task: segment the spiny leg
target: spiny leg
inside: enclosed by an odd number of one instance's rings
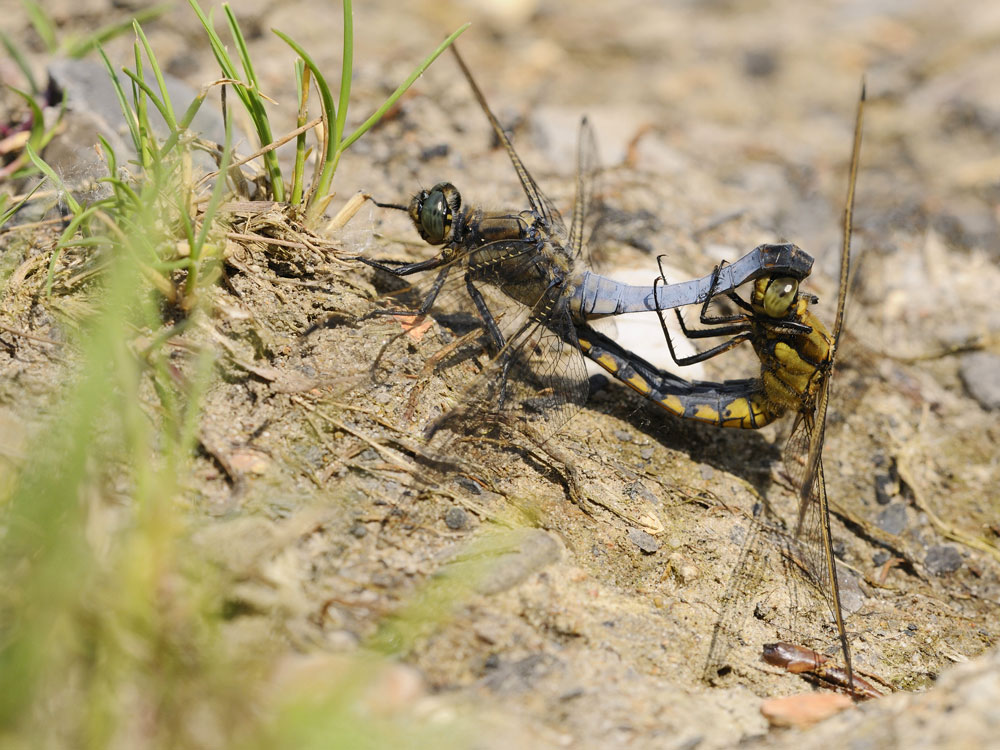
[[[375,317],[384,315],[399,316],[414,316],[419,317],[427,314],[432,306],[446,281],[451,269],[451,264],[440,270],[435,280],[428,293],[417,310],[405,310],[401,309],[381,310],[375,310],[362,317],[361,320],[366,320]]]
[[[679,357],[675,350],[670,333],[663,316],[663,310],[657,310],[663,333],[672,359],[679,365],[684,366],[704,361],[735,347],[741,343],[750,339],[751,333],[748,327],[748,323],[738,326],[727,326],[720,330],[707,332],[709,336],[736,334],[732,339],[704,352],[697,353],[688,357]],[[662,278],[657,278],[654,282],[654,296]],[[704,331],[691,331],[696,334],[694,338],[703,337]],[[686,328],[682,329],[687,333]]]

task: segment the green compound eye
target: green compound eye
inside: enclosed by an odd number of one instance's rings
[[[763,305],[765,313],[772,318],[782,318],[786,316],[791,305],[796,298],[798,287],[798,280],[790,277],[778,277],[771,280],[763,296]]]
[[[451,212],[443,190],[434,187],[423,202],[420,212],[420,223],[425,235],[426,240],[431,244],[439,244],[443,242],[446,235],[450,228],[451,218]]]

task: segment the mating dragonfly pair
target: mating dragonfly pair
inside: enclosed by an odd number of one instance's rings
[[[761,245],[733,264],[722,264],[704,278],[668,285],[662,271],[651,287],[625,285],[594,273],[585,265],[585,230],[596,163],[593,133],[585,118],[581,124],[575,200],[570,228],[528,172],[457,51],[451,49],[519,178],[530,208],[517,212],[491,212],[464,205],[458,189],[445,182],[415,195],[408,205],[378,203],[383,207],[407,211],[422,239],[443,249],[434,257],[417,263],[359,258],[364,263],[399,277],[436,269],[437,276],[417,310],[381,312],[412,315],[428,313],[451,280],[473,306],[491,349],[491,363],[467,386],[462,405],[429,427],[428,438],[445,426],[481,434],[497,423],[532,422],[532,434],[544,440],[560,428],[588,397],[588,384],[582,354],[671,414],[724,427],[757,429],[789,411],[796,412],[796,422],[784,452],[785,465],[797,489],[800,509],[795,531],[804,546],[819,547],[821,555],[802,554],[816,583],[825,591],[837,626],[849,686],[854,684],[848,639],[840,602],[821,457],[831,373],[842,324],[847,282],[854,189],[860,145],[864,93],[858,106],[843,232],[839,296],[834,327],[829,332],[808,308],[818,299],[799,290],[799,283],[810,273],[813,259],[793,244]],[[758,378],[711,383],[689,381],[661,370],[594,329],[587,322],[605,316],[657,310],[670,353],[681,366],[713,357],[749,340],[762,364]],[[731,336],[730,340],[690,357],[677,357],[664,317],[667,311],[688,305],[701,305],[701,329],[689,330],[677,312],[683,332],[691,338]],[[711,315],[710,304],[721,295],[730,299],[740,311],[732,315]],[[753,281],[749,302],[735,293],[738,286]]]

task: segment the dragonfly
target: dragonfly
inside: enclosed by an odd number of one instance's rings
[[[590,211],[597,160],[594,133],[585,117],[581,123],[577,152],[576,191],[569,227],[526,168],[454,44],[451,51],[520,180],[529,208],[517,211],[489,211],[465,204],[458,189],[447,181],[416,193],[407,205],[374,201],[380,207],[406,212],[423,241],[442,249],[432,258],[416,262],[358,257],[361,262],[399,278],[434,270],[438,273],[416,310],[378,310],[378,314],[423,315],[431,311],[449,285],[459,284],[458,297],[462,297],[485,332],[492,360],[468,388],[463,405],[430,426],[428,436],[454,418],[483,426],[511,413],[534,422],[534,433],[543,439],[556,431],[586,401],[589,389],[582,353],[633,388],[638,382],[637,371],[673,390],[682,389],[686,381],[659,370],[590,327],[588,322],[602,317],[702,303],[741,284],[774,273],[807,274],[814,260],[792,244],[766,244],[755,248],[739,260],[699,279],[667,285],[639,286],[625,284],[593,272],[584,260],[587,254],[585,230]],[[654,398],[655,388],[645,392]]]
[[[673,311],[688,338],[732,337],[727,341],[685,358],[677,355],[665,320],[666,312],[660,310],[660,321],[671,356],[681,366],[715,357],[745,342],[750,342],[762,365],[758,378],[674,387],[670,380],[660,382],[662,405],[677,415],[724,427],[756,430],[792,410],[797,416],[783,453],[783,464],[797,493],[798,507],[795,536],[800,541],[801,562],[811,577],[825,592],[836,623],[849,689],[857,697],[865,694],[855,684],[849,643],[840,597],[823,469],[822,456],[832,372],[842,330],[850,266],[850,248],[855,189],[861,145],[865,92],[863,84],[856,115],[842,238],[837,306],[833,327],[829,331],[809,307],[819,299],[800,290],[801,274],[776,273],[756,278],[748,301],[731,289],[724,292],[740,311],[730,315],[711,315],[709,306],[715,295],[703,303],[699,319],[704,328],[688,329],[678,309]],[[655,284],[666,283],[662,270]]]

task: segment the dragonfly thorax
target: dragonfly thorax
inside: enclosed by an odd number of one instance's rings
[[[761,361],[761,380],[765,394],[772,407],[806,413],[812,409],[820,388],[830,369],[832,339],[825,326],[808,308],[810,295],[800,295],[782,320],[802,328],[794,332],[777,321],[757,320],[751,341]]]

